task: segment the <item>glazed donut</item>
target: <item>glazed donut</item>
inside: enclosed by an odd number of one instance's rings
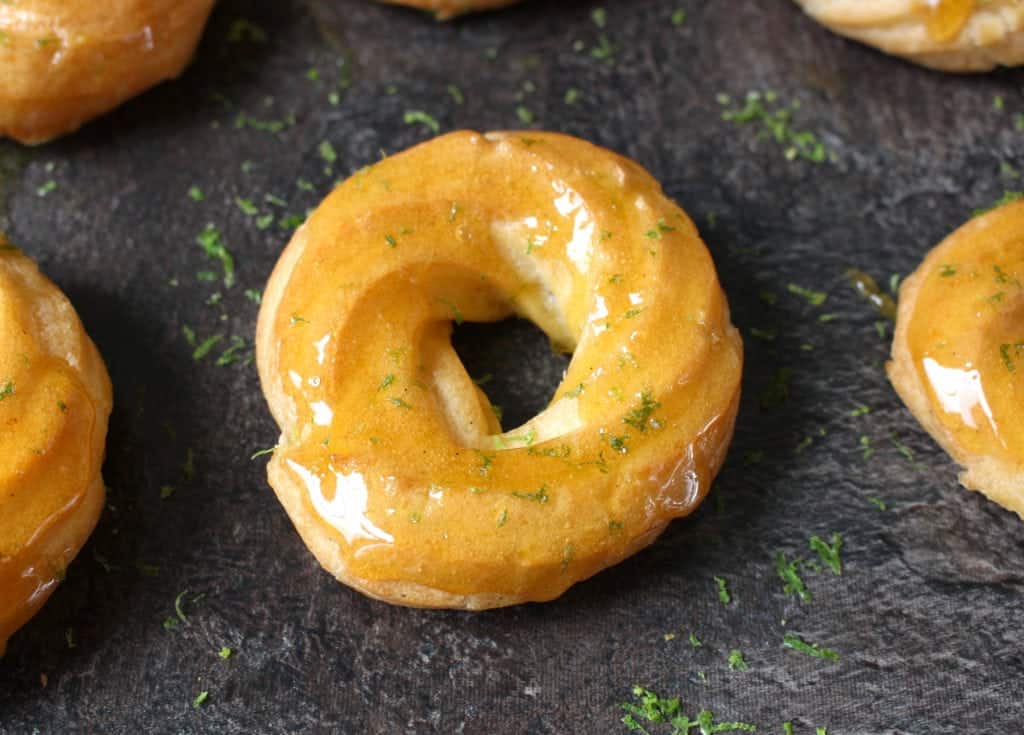
[[[946,71],[965,72],[987,71],[997,66],[1016,66],[1024,63],[1024,0],[795,0],[814,18],[838,33],[876,47],[887,53],[900,56],[919,64]]]
[[[1024,401],[1024,203],[1020,202],[1003,206],[968,222],[938,245],[901,287],[897,322],[888,373],[898,393],[920,423],[964,469],[959,482],[1024,517],[1024,424],[1019,413]]]
[[[374,598],[409,606],[481,609],[549,599],[653,542],[670,520],[691,513],[705,496],[731,439],[740,391],[742,348],[710,255],[691,221],[639,165],[576,138],[533,132],[451,133],[365,168],[343,183],[321,204],[283,252],[266,288],[257,328],[257,360],[263,389],[282,434],[268,468],[269,480],[303,539],[324,567],[340,580]],[[515,430],[503,432],[487,398],[467,373],[449,341],[452,321],[493,322],[514,315],[530,319],[573,358],[549,407]]]
[[[514,4],[520,0],[382,0],[382,2],[415,8],[432,13],[439,20],[447,20],[465,13],[496,9]]]
[[[179,75],[191,57],[215,0],[107,0],[95,4],[87,0],[8,0],[0,3],[0,137],[7,136],[29,145],[44,142],[69,132],[162,81]]]
[[[111,387],[103,361],[82,326],[71,304],[58,288],[38,271],[36,264],[12,247],[0,234],[0,656],[10,635],[30,619],[47,599],[94,528],[104,503],[104,487],[100,473],[108,419],[111,409]]]

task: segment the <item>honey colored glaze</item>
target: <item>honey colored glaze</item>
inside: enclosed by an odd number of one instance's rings
[[[10,635],[35,613],[63,577],[66,568],[90,534],[101,511],[104,495],[100,472],[111,394],[105,368],[65,296],[0,235],[0,655]]]
[[[416,8],[433,13],[438,20],[447,20],[465,13],[496,9],[517,3],[520,0],[382,0],[382,2]]]
[[[1024,511],[1024,382],[1024,203],[1012,203],[968,222],[932,251],[901,289],[900,309],[890,374],[901,395],[924,425],[966,470],[962,480],[966,486],[980,490],[1021,515]]]
[[[927,21],[927,29],[930,36],[934,41],[943,43],[952,41],[961,33],[976,8],[976,0],[923,0],[928,16]]]
[[[738,404],[743,351],[709,254],[688,217],[637,164],[572,137],[534,132],[487,134],[460,132],[441,137],[363,169],[336,189],[301,228],[283,255],[265,292],[258,328],[257,355],[263,388],[283,435],[268,468],[271,482],[305,540],[328,570],[365,593],[401,604],[477,608],[548,599],[651,542],[670,520],[689,514],[701,502],[726,453]],[[502,433],[486,398],[463,368],[450,343],[451,321],[498,321],[515,313],[531,320],[574,356],[549,408],[523,426]],[[519,355],[509,355],[516,370],[529,371]]]
[[[72,131],[155,84],[178,75],[191,57],[215,0],[107,0],[101,4],[84,0],[5,0],[0,3],[0,136],[8,136],[25,143],[40,143]]]

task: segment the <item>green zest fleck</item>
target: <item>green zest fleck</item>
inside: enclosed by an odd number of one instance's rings
[[[542,504],[546,504],[550,499],[547,485],[542,485],[535,493],[511,492],[511,496],[521,499],[528,500]]]
[[[821,647],[815,643],[808,643],[794,633],[786,633],[783,642],[784,646],[813,657],[819,658],[834,662],[838,661],[840,657],[838,653],[831,649]]]
[[[743,672],[749,671],[749,667],[745,660],[742,652],[738,649],[734,649],[729,652],[728,659],[728,665],[730,670],[737,670]]]
[[[184,612],[184,605],[185,597],[188,593],[188,590],[184,590],[176,596],[174,604],[175,613],[180,621],[184,623],[189,622]]]
[[[479,450],[475,450],[480,460],[480,464],[477,467],[478,474],[485,476],[489,474],[490,469],[497,455],[487,454]]]
[[[629,437],[624,435],[622,436],[609,436],[608,441],[611,448],[615,451],[621,454],[627,454],[628,450],[627,444]]]
[[[607,17],[606,10],[602,7],[597,7],[591,13],[591,19],[597,27],[602,29],[606,27],[607,21]]]
[[[188,196],[194,201],[203,201],[205,197],[201,189],[197,186],[191,186],[188,192]]]
[[[914,462],[914,455],[913,450],[899,439],[895,433],[891,433],[889,438],[899,453],[910,462]]]
[[[727,582],[724,578],[716,576],[715,575],[714,580],[717,586],[719,601],[724,605],[730,604],[732,600],[728,587]]]
[[[859,417],[867,415],[871,413],[871,408],[864,404],[856,404],[855,408],[850,412],[850,417]]]
[[[245,214],[249,216],[256,216],[259,212],[258,207],[249,199],[239,197],[235,197],[235,202],[239,209]]]
[[[394,383],[395,379],[394,374],[387,374],[383,379],[378,388],[378,392],[383,391],[390,387]]]
[[[11,396],[15,393],[15,387],[13,381],[9,380],[0,388],[0,402]]]
[[[651,691],[636,684],[631,691],[640,704],[624,703],[619,706],[627,713],[621,720],[629,731],[651,735],[640,723],[640,719],[648,722],[669,724],[674,728],[673,735],[688,735],[696,728],[701,735],[710,735],[726,732],[756,732],[757,728],[753,724],[741,722],[726,722],[716,723],[714,714],[708,710],[701,710],[694,720],[683,714],[680,698],[663,699]]]
[[[762,93],[753,91],[746,94],[744,106],[734,109],[727,109],[721,114],[724,120],[740,124],[760,123],[776,142],[784,146],[784,155],[787,160],[803,159],[815,163],[825,162],[831,154],[813,132],[795,130],[792,125],[793,114],[799,107],[799,102],[783,107],[776,93],[770,91]],[[724,106],[730,105],[731,101],[728,95],[719,95],[718,102]]]
[[[799,296],[803,298],[811,305],[817,307],[825,303],[828,297],[828,293],[816,291],[791,283],[787,285],[787,290],[791,293]]]
[[[999,199],[991,205],[973,210],[972,215],[976,217],[985,214],[1006,204],[1023,199],[1024,199],[1024,191],[1005,191]]]
[[[564,103],[567,105],[575,105],[579,100],[581,96],[581,92],[575,88],[569,88],[566,92],[564,98]]]
[[[198,694],[192,702],[192,707],[197,709],[203,706],[207,701],[209,697],[209,692],[204,690]]]
[[[47,181],[37,189],[37,195],[40,197],[45,197],[49,194],[56,190],[57,186],[57,182],[51,179]]]
[[[222,659],[227,659],[233,655],[233,651],[230,647],[224,646],[218,651],[218,656]]]
[[[397,241],[393,235],[388,234],[384,236],[387,244],[391,249],[397,247]]]
[[[331,143],[326,140],[324,140],[319,143],[318,149],[320,157],[330,166],[336,162],[338,157],[336,151]]]
[[[449,84],[447,87],[447,91],[457,105],[461,105],[465,103],[465,98],[459,87],[453,84]]]
[[[794,735],[794,732],[792,723],[787,721],[783,723],[783,735]]]
[[[957,273],[957,268],[955,265],[947,264],[941,264],[939,273],[940,277],[946,277],[946,278],[955,276]]]
[[[257,451],[250,456],[250,461],[258,458],[259,457],[271,454],[276,450],[277,446],[275,446],[260,450]]]
[[[654,400],[649,390],[645,390],[639,395],[640,403],[630,410],[628,414],[623,418],[622,422],[645,434],[649,424],[655,428],[661,426],[655,422],[650,420],[653,413],[659,408],[661,404]]]
[[[518,105],[515,110],[517,117],[521,123],[528,125],[533,124],[536,120],[534,113],[526,107],[522,105]]]
[[[396,397],[393,397],[389,399],[392,404],[399,408],[407,410],[411,410],[412,406],[400,398]]]
[[[688,637],[690,645],[694,648],[699,648],[703,646],[702,642],[694,632],[691,632]]]
[[[582,382],[576,386],[562,395],[563,398],[572,399],[577,398],[585,392],[585,386]]]
[[[234,43],[249,42],[252,43],[266,43],[268,39],[268,34],[263,28],[246,19],[243,18],[235,20],[231,25],[227,37],[227,43]]]
[[[210,222],[197,238],[197,242],[201,247],[208,258],[219,260],[223,270],[223,280],[225,287],[230,288],[235,284],[235,267],[234,260],[222,241],[220,231]]]
[[[779,577],[783,581],[784,585],[783,591],[787,595],[796,595],[803,601],[808,601],[812,599],[811,593],[807,590],[806,586],[799,574],[799,569],[801,562],[800,558],[792,561],[787,561],[786,556],[783,552],[778,552],[776,556],[776,570]]]
[[[192,359],[196,362],[203,360],[211,351],[216,344],[223,340],[224,335],[220,334],[210,336],[197,345],[192,354]]]
[[[403,120],[405,124],[422,124],[436,135],[440,133],[441,128],[439,122],[433,117],[424,111],[418,110],[409,110],[404,113]]]
[[[673,26],[678,27],[682,26],[685,22],[687,17],[687,10],[679,8],[673,11],[670,17],[670,21]]]
[[[508,510],[504,509],[500,515],[497,522],[497,527],[501,528],[505,525],[508,519]]]
[[[1016,365],[1014,361],[1014,357],[1019,358],[1024,350],[1024,342],[1019,342],[1015,344],[1000,344],[1000,354],[1003,362],[1008,372],[1012,374],[1016,372]],[[1013,355],[1010,354],[1012,349]]]
[[[446,306],[450,313],[452,320],[458,325],[464,324],[464,318],[462,313],[455,303],[447,299],[440,299],[441,303]]]
[[[601,34],[598,39],[598,44],[590,50],[590,56],[596,60],[605,62],[609,64],[614,64],[616,49],[605,35]]]
[[[871,446],[871,438],[867,435],[861,435],[859,439],[859,443],[861,447],[862,459],[867,462],[875,453],[875,449]]]
[[[875,506],[878,510],[882,511],[886,511],[888,506],[887,506],[886,502],[876,497],[869,497],[868,502]]]
[[[234,364],[243,358],[239,353],[246,347],[246,343],[244,339],[235,335],[231,340],[231,345],[219,355],[215,363],[217,366],[221,367]]]
[[[842,563],[840,557],[840,552],[843,542],[842,534],[836,533],[832,533],[832,543],[828,544],[822,539],[816,535],[811,536],[809,543],[810,548],[817,552],[822,561],[830,567],[834,575],[838,576],[842,576]]]

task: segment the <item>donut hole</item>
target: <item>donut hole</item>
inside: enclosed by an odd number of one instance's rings
[[[510,318],[496,323],[477,323],[467,322],[453,326],[452,344],[468,373],[486,394],[491,403],[499,408],[499,420],[504,429],[521,426],[541,413],[551,402],[569,364],[571,355],[555,352],[546,334],[531,321],[519,318]]]

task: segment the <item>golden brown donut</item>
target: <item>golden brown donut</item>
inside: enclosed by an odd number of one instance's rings
[[[38,271],[35,263],[15,249],[0,234],[0,656],[10,635],[31,618],[52,592],[96,525],[104,500],[104,488],[100,472],[112,399],[109,379],[103,361],[82,326],[71,304],[58,288]]]
[[[437,19],[446,20],[465,13],[496,9],[514,4],[520,0],[382,0],[382,2],[420,9],[434,14]]]
[[[904,57],[918,64],[946,71],[965,72],[987,71],[997,66],[1015,66],[1024,63],[1024,0],[795,0],[814,18],[838,33],[874,46],[888,53]]]
[[[3,0],[0,4],[0,134],[28,144],[38,144],[78,129],[81,125],[164,80],[178,76],[191,57],[215,0]]]
[[[917,270],[902,285],[891,361],[887,367],[892,383],[913,414],[944,449],[964,468],[959,482],[1024,517],[1024,381],[1024,202],[1005,205],[967,223],[931,251]]]
[[[485,134],[462,132],[445,135],[363,169],[336,189],[318,208],[284,251],[266,288],[257,330],[257,359],[263,390],[282,433],[268,469],[270,482],[307,545],[329,572],[369,596],[408,606],[480,609],[549,599],[653,542],[671,520],[691,513],[705,496],[731,439],[740,391],[742,348],[710,255],[689,218],[638,164],[576,138],[532,131]],[[521,427],[503,432],[487,398],[469,376],[449,342],[452,321],[492,322],[515,314],[529,319],[574,357],[549,407]]]

